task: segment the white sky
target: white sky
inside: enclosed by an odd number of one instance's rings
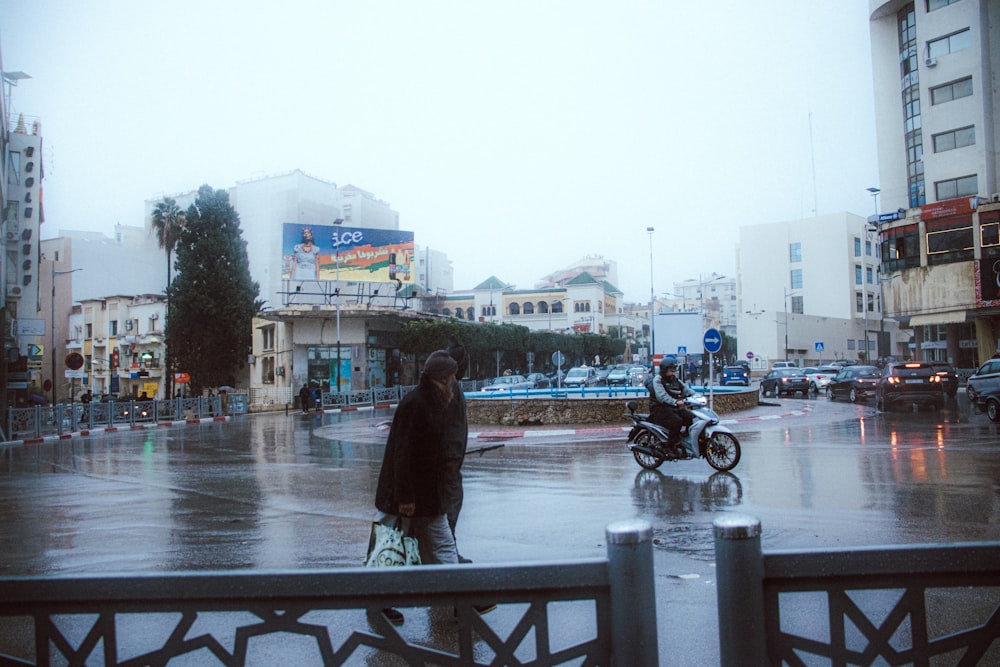
[[[12,110],[42,119],[45,171],[45,239],[66,228],[112,232],[114,224],[143,225],[144,200],[208,185],[216,187],[297,168],[323,179],[364,188],[390,203],[419,244],[447,252],[455,266],[455,289],[469,289],[491,275],[522,288],[587,255],[600,255],[619,262],[619,286],[629,301],[647,301],[650,289],[649,226],[654,226],[654,289],[662,294],[676,281],[716,273],[733,276],[739,226],[845,211],[865,216],[875,211],[866,187],[877,185],[867,0],[682,0],[325,1],[174,0],[162,4],[130,0],[1,0],[0,33],[4,69],[32,75],[13,90]]]

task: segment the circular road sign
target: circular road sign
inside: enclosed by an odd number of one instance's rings
[[[720,351],[722,346],[722,337],[719,331],[713,327],[705,331],[703,342],[704,342],[704,349],[713,354]]]
[[[565,357],[561,351],[557,351],[552,354],[552,363],[558,367],[565,363]]]
[[[748,351],[746,354],[746,358],[751,361],[754,357],[754,353],[752,351]]]
[[[80,370],[84,364],[84,358],[79,352],[70,352],[65,358],[65,363],[68,369],[73,370]]]

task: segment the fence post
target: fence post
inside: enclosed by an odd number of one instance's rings
[[[652,525],[645,520],[635,519],[611,523],[606,528],[606,535],[609,575],[611,586],[610,600],[611,604],[612,652],[615,664],[639,667],[654,667],[658,665],[658,655],[655,590],[652,549]]]
[[[765,612],[763,589],[763,559],[761,547],[761,524],[758,518],[745,515],[733,514],[720,517],[713,522],[716,563],[718,616],[721,665],[767,665]]]

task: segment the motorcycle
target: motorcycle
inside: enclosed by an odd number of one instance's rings
[[[633,427],[628,436],[627,445],[639,466],[651,470],[656,469],[665,461],[674,461],[700,457],[705,458],[712,467],[720,471],[729,471],[737,465],[741,456],[741,448],[738,440],[729,428],[721,424],[718,414],[709,408],[705,396],[696,396],[688,399],[694,422],[681,432],[681,440],[675,445],[668,447],[669,435],[665,428],[648,420],[648,414],[636,413],[637,401],[631,400],[625,404],[629,412],[625,415],[633,421]]]

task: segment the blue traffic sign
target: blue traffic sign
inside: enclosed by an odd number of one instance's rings
[[[823,352],[825,347],[823,342],[816,342],[815,345],[815,351],[818,352]]]
[[[678,350],[677,354],[680,356],[686,356],[687,354],[687,350],[686,346],[678,346]]]
[[[720,332],[714,328],[710,328],[705,332],[703,341],[704,343],[704,348],[709,352],[713,354],[720,351],[722,346],[722,337]]]

